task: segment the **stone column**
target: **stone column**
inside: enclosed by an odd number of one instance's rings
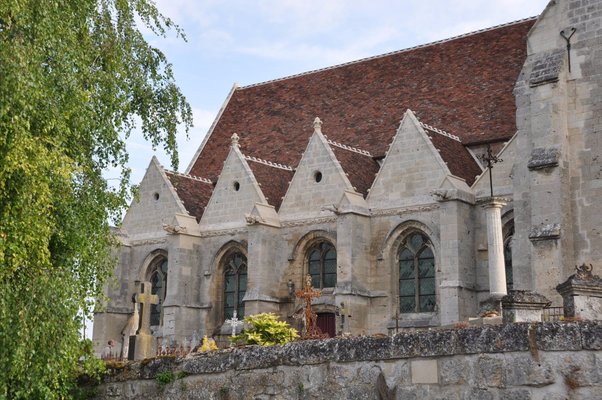
[[[490,294],[492,298],[500,299],[507,294],[504,257],[503,238],[501,216],[501,209],[506,203],[503,199],[493,197],[483,204],[486,213],[487,227],[488,249],[489,280]]]

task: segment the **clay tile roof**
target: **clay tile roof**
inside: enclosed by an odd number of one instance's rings
[[[486,141],[501,141],[510,139],[515,133],[515,102],[512,91],[526,56],[526,35],[536,19],[529,19],[477,32],[452,39],[278,80],[235,89],[197,159],[190,169],[190,174],[205,176],[213,180],[217,178],[227,155],[232,133],[236,132],[241,136],[240,143],[247,153],[260,158],[296,167],[313,131],[311,123],[317,115],[324,121],[322,129],[332,140],[368,151],[375,156],[383,156],[394,135],[406,109],[417,110],[416,115],[441,129],[458,135],[465,145]]]
[[[422,124],[428,136],[444,161],[447,165],[452,175],[464,179],[469,187],[476,181],[476,177],[482,173],[482,169],[474,158],[460,141],[454,136],[428,125]]]
[[[196,217],[197,222],[200,220],[211,196],[214,186],[212,182],[207,179],[176,173],[169,171],[165,171],[167,176],[188,213],[192,216]]]
[[[347,175],[352,185],[356,191],[366,197],[371,186],[379,169],[379,165],[370,154],[362,154],[358,152],[343,148],[343,147],[334,145],[329,141],[331,148],[344,171]]]
[[[290,167],[284,166],[284,168],[272,165],[268,162],[250,157],[245,157],[261,189],[269,204],[273,206],[278,211],[289,185],[295,172]]]

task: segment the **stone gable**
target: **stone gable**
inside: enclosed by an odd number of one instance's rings
[[[153,157],[144,177],[139,186],[139,195],[132,203],[125,216],[123,221],[122,230],[127,233],[130,240],[140,236],[146,238],[156,236],[164,236],[163,224],[168,224],[172,222],[173,218],[176,213],[182,213],[186,214],[187,212],[157,159]]]
[[[353,187],[321,131],[316,130],[310,140],[294,175],[280,209],[281,219],[296,219],[320,216],[330,212],[329,210],[338,204],[342,194],[346,190],[353,190]]]
[[[433,189],[438,188],[444,177],[450,174],[449,170],[418,121],[412,111],[408,110],[400,124],[397,134],[392,142],[368,197],[368,202],[372,208],[386,208],[399,207],[412,204],[428,203],[433,201],[430,194]]]
[[[232,144],[228,157],[225,161],[215,188],[200,223],[201,229],[221,229],[246,226],[245,215],[251,212],[255,203],[267,204],[267,200],[263,194],[247,162],[237,146]]]

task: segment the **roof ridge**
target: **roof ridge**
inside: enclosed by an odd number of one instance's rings
[[[372,157],[372,154],[368,151],[357,148],[350,146],[344,144],[339,142],[336,142],[330,139],[325,135],[324,136],[328,143],[334,146],[350,151],[360,154],[365,156]]]
[[[188,178],[194,180],[209,184],[214,184],[211,180],[207,178],[199,177],[188,174],[178,172],[169,170],[166,169],[165,172],[168,173]]]
[[[272,162],[267,160],[261,159],[253,156],[243,155],[244,159],[248,161],[251,161],[259,163],[276,168],[277,168],[289,171],[293,171],[293,168],[290,166]]]
[[[419,122],[420,124],[423,128],[435,133],[442,135],[462,143],[459,137],[455,135],[449,133],[445,131],[427,124],[420,121]]]
[[[427,47],[449,42],[455,40],[490,31],[536,19],[538,16],[534,16],[496,25],[491,27],[485,28],[444,39],[439,40],[411,47],[405,49],[397,50],[381,54],[330,66],[316,69],[261,82],[238,87],[234,90],[241,90],[299,77],[351,65],[389,56]]]

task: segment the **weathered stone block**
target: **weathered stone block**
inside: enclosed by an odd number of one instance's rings
[[[475,365],[476,385],[480,387],[504,387],[506,380],[505,365],[502,359],[495,358],[490,356],[479,357]]]
[[[412,384],[434,384],[438,383],[438,369],[437,360],[412,360],[411,364]]]
[[[536,362],[531,355],[521,355],[523,354],[513,357],[511,364],[507,370],[506,375],[506,381],[508,386],[528,386],[543,387],[555,383],[555,377],[552,366],[545,362]]]
[[[588,350],[602,350],[602,323],[599,321],[592,321],[590,322],[582,323],[579,325],[581,334],[582,344],[583,349]]]
[[[564,350],[581,350],[581,333],[578,324],[572,323],[565,323],[559,322],[557,323],[538,324],[536,330],[537,349],[542,350],[551,351]]]
[[[444,358],[439,361],[440,377],[440,383],[443,385],[462,385],[468,383],[472,371],[469,364],[465,358],[455,357]]]
[[[501,400],[530,400],[533,398],[529,390],[525,389],[509,389],[500,391],[499,398]]]

